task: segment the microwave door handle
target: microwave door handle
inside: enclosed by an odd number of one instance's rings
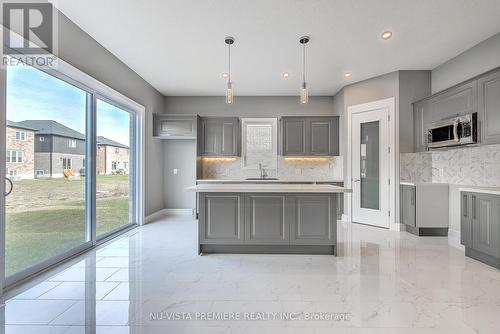
[[[459,142],[458,130],[459,120],[457,119],[455,119],[453,126],[453,132],[454,140],[455,142]]]

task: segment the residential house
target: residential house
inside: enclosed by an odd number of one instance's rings
[[[35,129],[25,125],[7,120],[6,133],[6,175],[12,179],[34,179],[34,165],[35,155],[34,151]]]
[[[79,175],[84,173],[85,161],[85,135],[53,120],[26,120],[19,123],[23,125],[36,129],[34,147],[35,164],[34,162],[35,177],[63,177],[65,170],[75,175]]]
[[[125,145],[102,136],[97,136],[97,151],[96,168],[97,174],[103,174],[107,175],[118,174],[129,174],[129,147]]]

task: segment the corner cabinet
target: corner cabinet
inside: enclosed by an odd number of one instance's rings
[[[423,100],[418,102],[414,103],[413,107],[414,111],[414,148],[415,152],[422,152],[427,151],[427,125],[429,122],[429,118],[430,114],[429,109],[429,100]]]
[[[281,154],[284,156],[335,156],[339,155],[339,117],[281,117]]]
[[[198,116],[194,115],[182,115],[160,114],[153,114],[153,137],[161,139],[196,139],[197,135]]]
[[[238,156],[240,151],[240,126],[239,119],[235,117],[201,117],[200,120],[198,140],[198,150],[200,156]]]
[[[477,260],[500,269],[500,195],[489,194],[485,193],[461,192],[461,243],[466,247],[466,255]]]

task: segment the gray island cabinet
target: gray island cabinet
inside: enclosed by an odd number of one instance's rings
[[[286,253],[309,254],[336,254],[336,225],[339,214],[338,208],[339,198],[349,189],[327,184],[206,184],[188,188],[187,191],[196,191],[199,195],[199,253]]]

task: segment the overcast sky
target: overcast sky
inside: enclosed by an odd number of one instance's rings
[[[85,94],[82,90],[31,67],[14,66],[8,68],[7,103],[7,119],[16,122],[27,120],[54,120],[81,133],[85,134]],[[98,101],[97,108],[97,136],[103,136],[129,146],[129,132],[130,118],[128,113],[102,101]]]

